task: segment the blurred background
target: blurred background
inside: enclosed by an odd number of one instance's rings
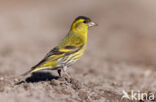
[[[156,59],[156,18],[156,1],[140,0],[74,0],[68,0],[64,1],[60,0],[0,0],[0,59],[1,71],[5,71],[14,68],[19,69],[15,71],[21,73],[22,70],[26,70],[30,67],[35,64],[52,48],[68,33],[71,24],[76,17],[81,15],[89,17],[99,25],[91,29],[90,29],[88,37],[88,47],[87,51],[85,55],[88,59],[101,60],[107,60],[124,62],[131,63],[150,65],[155,65]],[[14,71],[14,69],[11,70]]]

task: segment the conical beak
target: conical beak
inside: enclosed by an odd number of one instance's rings
[[[97,26],[97,24],[96,23],[91,21],[91,22],[88,23],[88,27]]]

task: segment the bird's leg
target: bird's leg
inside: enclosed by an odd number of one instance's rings
[[[61,76],[61,69],[57,70],[60,78]]]
[[[63,66],[63,71],[68,78],[71,78],[71,76],[68,72],[67,74],[67,66]]]

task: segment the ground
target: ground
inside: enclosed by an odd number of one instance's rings
[[[53,102],[139,102],[150,102],[155,101],[155,99],[151,100],[153,94],[155,98],[156,86],[155,80],[156,76],[155,64],[156,60],[156,49],[155,45],[156,41],[155,28],[156,23],[155,16],[156,18],[155,7],[155,1],[149,2],[145,0],[140,1],[126,0],[113,0],[105,1],[107,0],[99,1],[101,0],[93,1],[86,0],[74,1],[67,1],[69,2],[47,0],[43,1],[41,0],[35,1],[14,0],[12,1],[2,0],[0,4],[0,72],[0,98],[1,102],[46,102],[52,101]],[[72,77],[71,79],[59,78],[56,71],[45,71],[37,72],[25,77],[26,82],[18,81],[20,75],[27,71],[41,60],[51,48],[55,47],[56,45],[67,33],[73,20],[80,15],[89,16],[99,26],[89,29],[87,50],[82,58],[75,64],[68,69]],[[127,92],[131,99],[122,98],[123,92]],[[137,100],[131,98],[132,92],[136,93]],[[139,98],[143,93],[149,94],[141,100]]]

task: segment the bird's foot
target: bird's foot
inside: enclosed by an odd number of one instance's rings
[[[61,81],[65,81],[70,82],[70,81],[72,78],[70,74],[66,72],[65,72],[60,75],[59,76],[59,80]]]

